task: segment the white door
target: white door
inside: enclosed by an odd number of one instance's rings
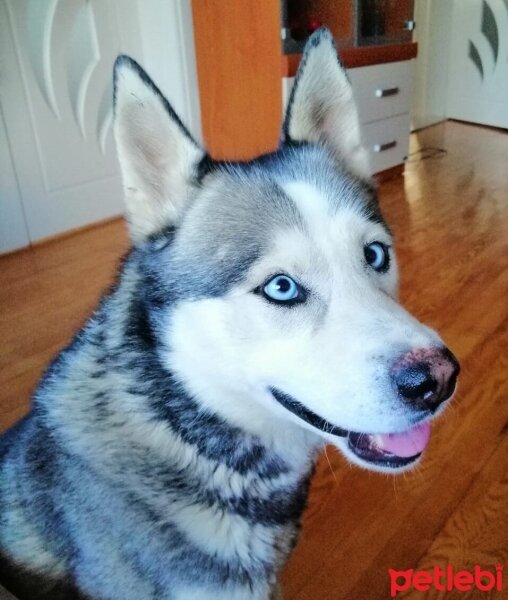
[[[450,51],[448,70],[448,88],[447,117],[494,126],[508,128],[508,0],[455,0],[453,4],[453,14],[451,22]]]
[[[112,65],[118,53],[126,52],[139,60],[141,48],[135,0],[0,0],[0,96],[2,120],[0,130],[8,149],[2,147],[2,172],[7,171],[9,176],[1,182],[2,217],[0,250],[8,250],[67,230],[122,213],[122,192],[111,129],[112,111]]]
[[[418,44],[413,95],[411,110],[411,122],[413,130],[422,128],[447,119],[448,59],[452,21],[453,2],[446,0],[415,0],[415,16],[416,26],[414,39]]]

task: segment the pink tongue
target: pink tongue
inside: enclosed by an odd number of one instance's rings
[[[408,431],[401,433],[383,434],[374,436],[374,442],[377,448],[400,457],[410,457],[421,453],[427,445],[430,437],[430,431],[431,427],[429,421],[416,426]]]

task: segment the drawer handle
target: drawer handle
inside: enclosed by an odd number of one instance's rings
[[[376,97],[381,98],[396,95],[400,92],[399,87],[393,87],[391,88],[380,88],[376,89],[375,94]]]
[[[397,146],[397,142],[398,141],[394,140],[383,144],[375,144],[373,147],[374,152],[378,152],[377,153],[385,151],[393,148]]]

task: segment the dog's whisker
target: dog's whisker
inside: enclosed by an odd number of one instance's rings
[[[324,453],[326,458],[329,466],[330,471],[332,474],[336,483],[338,483],[338,480],[335,473],[330,461],[329,458],[327,451],[327,447],[325,444]]]

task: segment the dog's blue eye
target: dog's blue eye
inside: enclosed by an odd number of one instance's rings
[[[269,300],[278,303],[285,303],[290,304],[303,301],[305,298],[304,290],[292,279],[286,275],[277,275],[267,282],[264,286],[262,291],[265,297]]]
[[[364,255],[367,263],[377,272],[384,272],[388,270],[390,259],[388,248],[386,245],[380,242],[374,242],[364,246]]]

